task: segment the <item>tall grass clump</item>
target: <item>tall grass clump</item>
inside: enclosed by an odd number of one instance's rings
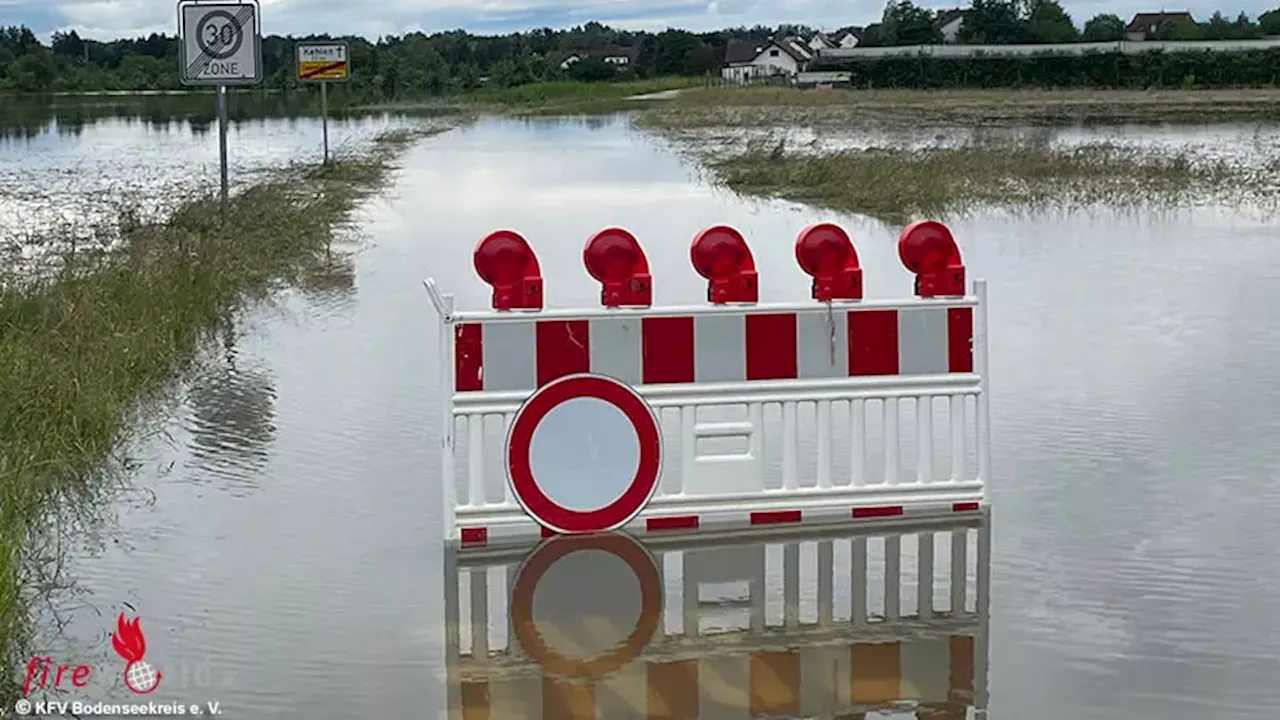
[[[1245,171],[1220,162],[1200,162],[1188,155],[1102,144],[1065,148],[1026,144],[923,148],[877,148],[820,154],[788,152],[781,142],[755,143],[743,154],[709,160],[722,181],[734,190],[746,194],[778,197],[868,215],[895,222],[914,216],[940,216],[980,206],[1080,206],[1098,203],[1169,203],[1187,199],[1194,195],[1208,197],[1228,191],[1248,191],[1257,181]]]
[[[0,650],[9,662],[20,649],[30,589],[21,582],[29,541],[44,532],[61,505],[94,496],[103,463],[124,438],[144,401],[172,384],[200,349],[202,339],[240,306],[331,261],[331,242],[360,200],[384,184],[396,152],[415,138],[415,132],[401,131],[381,136],[370,151],[337,158],[328,165],[291,168],[232,197],[224,217],[216,197],[197,197],[182,203],[165,220],[120,223],[113,249],[93,255],[64,253],[55,271],[46,275],[0,278],[0,440]]]

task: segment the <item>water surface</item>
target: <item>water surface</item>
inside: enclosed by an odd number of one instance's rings
[[[762,270],[762,301],[804,301],[809,285],[793,259],[793,238],[813,221],[839,221],[855,236],[869,297],[903,297],[911,282],[895,256],[896,228],[785,202],[743,200],[707,184],[675,151],[619,119],[518,121],[490,120],[427,140],[409,152],[392,191],[360,210],[369,245],[356,257],[353,283],[322,292],[292,291],[247,314],[185,388],[167,439],[138,440],[139,483],[155,501],[119,507],[118,532],[105,548],[80,551],[68,567],[85,592],[59,650],[117,671],[102,631],[127,601],[141,614],[158,664],[207,670],[213,689],[194,679],[162,689],[171,696],[220,699],[240,717],[438,716],[446,701],[444,586],[448,585],[440,536],[436,320],[419,281],[434,275],[465,309],[487,306],[486,288],[469,269],[474,241],[499,226],[521,230],[540,254],[550,306],[594,306],[600,291],[579,264],[582,242],[605,225],[623,224],[648,250],[657,304],[701,304],[706,290],[688,263],[688,243],[700,228],[727,221],[745,232]],[[1280,642],[1274,623],[1280,603],[1268,537],[1280,505],[1279,386],[1272,381],[1280,328],[1268,315],[1279,302],[1277,226],[1222,207],[1151,213],[1130,207],[1034,215],[993,210],[950,220],[971,275],[990,281],[993,453],[989,712],[993,718],[1261,718],[1280,714],[1280,688],[1273,680]],[[123,147],[150,147],[150,133],[123,125],[103,128]],[[76,140],[51,135],[42,153],[73,158]],[[279,142],[304,146],[303,133]]]

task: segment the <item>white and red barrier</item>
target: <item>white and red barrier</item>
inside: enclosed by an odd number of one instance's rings
[[[475,250],[476,273],[493,288],[493,311],[459,313],[430,279],[426,285],[441,317],[442,381],[448,399],[444,421],[444,476],[447,538],[472,548],[552,534],[592,533],[622,528],[641,533],[687,533],[715,527],[845,521],[975,512],[982,506],[989,462],[986,385],[985,285],[979,280],[968,294],[961,256],[948,230],[937,222],[909,226],[899,239],[899,256],[916,278],[915,297],[893,302],[863,300],[863,275],[854,246],[841,228],[826,223],[806,229],[796,241],[796,261],[813,278],[812,303],[758,304],[758,273],[744,237],[725,225],[698,234],[690,250],[694,270],[708,281],[708,306],[651,308],[653,279],[638,240],[624,229],[610,228],[590,238],[583,253],[586,269],[602,286],[602,308],[578,310],[545,309],[540,263],[524,237],[506,229],[484,237]]]
[[[531,551],[489,549],[483,553],[447,550],[445,585],[449,717],[464,720],[515,717],[566,720],[623,717],[675,718],[852,717],[890,708],[933,720],[960,719],[986,707],[990,538],[985,514],[959,521],[898,525],[889,531],[866,528],[802,527],[803,535],[768,538],[720,533],[635,539],[620,533],[554,537]]]

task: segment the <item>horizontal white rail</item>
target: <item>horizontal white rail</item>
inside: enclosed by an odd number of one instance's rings
[[[814,311],[829,307],[834,310],[855,309],[864,310],[930,308],[952,308],[975,307],[978,301],[974,296],[938,298],[915,298],[892,300],[870,300],[834,302],[829,304],[816,302],[802,303],[773,303],[653,307],[649,308],[601,308],[579,309],[551,308],[535,311],[484,311],[456,312],[445,318],[455,323],[476,322],[526,322],[532,319],[539,320],[571,319],[582,320],[625,317],[654,318],[678,316],[739,315],[745,312],[762,313]]]

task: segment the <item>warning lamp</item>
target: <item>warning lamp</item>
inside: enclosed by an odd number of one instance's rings
[[[652,303],[652,289],[651,278],[646,256],[634,235],[625,229],[613,227],[599,231],[588,240],[583,250],[583,262],[590,275],[602,284],[602,304],[606,307],[649,307]]]
[[[795,244],[796,258],[802,270],[813,278],[812,298],[825,302],[837,300],[861,300],[863,296],[862,273],[856,251],[847,232],[836,224],[822,223],[810,226],[800,233]]]
[[[949,229],[940,222],[926,220],[916,222],[906,227],[901,234],[898,243],[899,256],[905,267],[916,275],[915,292],[918,297],[961,296],[965,295],[965,271],[959,250]]]
[[[691,246],[691,257],[693,265],[698,274],[709,281],[708,290],[708,301],[715,304],[738,303],[754,303],[758,301],[757,275],[752,254],[742,234],[730,226],[719,225],[705,229],[696,236]]]
[[[499,230],[489,234],[478,243],[473,254],[474,266],[479,277],[493,288],[492,307],[499,311],[518,310],[539,310],[543,308],[543,283],[537,258],[525,239],[517,232],[510,230]]]

